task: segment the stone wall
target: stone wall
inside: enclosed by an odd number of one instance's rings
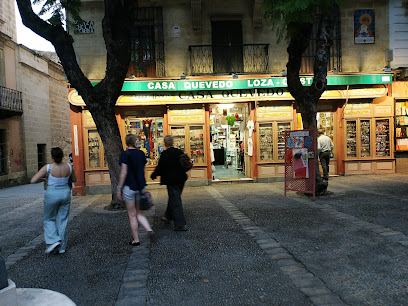
[[[37,155],[37,144],[46,144],[47,161],[52,162],[50,155],[50,149],[54,146],[60,146],[67,156],[71,151],[71,143],[69,113],[69,104],[67,98],[67,90],[65,82],[65,76],[61,67],[57,64],[24,47],[20,47],[20,68],[21,78],[20,82],[23,95],[23,107],[24,111],[23,118],[27,171],[27,176],[30,177],[37,172],[38,168],[37,164],[38,160]]]
[[[272,74],[279,74],[285,67],[288,59],[287,50],[287,42],[283,39],[278,45],[276,34],[264,19],[261,30],[253,25],[253,2],[241,0],[237,1],[230,0],[218,1],[202,1],[200,13],[201,21],[201,31],[194,31],[192,27],[193,23],[191,5],[191,1],[170,1],[159,0],[155,1],[139,1],[139,7],[159,6],[163,7],[163,23],[166,77],[178,77],[183,73],[189,74],[189,55],[188,46],[211,44],[211,19],[227,19],[237,15],[242,20],[243,42],[249,44],[261,43],[270,44],[269,53],[269,69]],[[342,60],[343,72],[381,72],[386,64],[384,54],[389,45],[388,20],[388,1],[345,0],[341,8],[341,18]],[[85,21],[94,20],[95,34],[73,34],[75,42],[74,46],[78,56],[81,68],[90,79],[101,79],[105,76],[106,62],[106,49],[103,38],[101,21],[104,13],[102,1],[86,1],[83,5],[81,16]],[[375,13],[375,44],[354,45],[354,13],[355,9],[373,9]],[[172,32],[174,26],[180,26],[180,37],[173,37]]]
[[[8,36],[15,42],[17,41],[16,27],[15,8],[15,1],[13,0],[1,0],[0,3],[0,20],[4,22],[0,22],[0,33],[3,33]]]

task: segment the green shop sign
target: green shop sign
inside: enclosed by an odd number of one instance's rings
[[[271,77],[269,78],[241,79],[205,80],[178,80],[150,81],[128,80],[124,82],[122,90],[124,92],[135,92],[166,91],[182,91],[217,90],[249,89],[262,88],[282,88],[287,87],[287,81],[286,77]],[[367,74],[365,75],[331,75],[327,76],[328,86],[351,85],[361,85],[384,84],[388,84],[392,83],[392,74]],[[306,76],[299,79],[304,86],[310,86],[313,81],[313,77]],[[93,82],[94,86],[99,82]]]

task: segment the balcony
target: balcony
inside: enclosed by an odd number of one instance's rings
[[[268,52],[269,48],[269,44],[230,44],[228,45],[197,45],[189,46],[190,58],[190,66],[191,75],[221,74],[244,73],[269,73],[269,56]]]
[[[8,118],[9,117],[18,115],[22,115],[23,111],[22,104],[22,93],[18,91],[4,87],[0,86],[0,119]]]

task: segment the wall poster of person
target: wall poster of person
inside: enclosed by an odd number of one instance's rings
[[[355,10],[354,13],[354,44],[375,44],[375,19],[374,10]]]

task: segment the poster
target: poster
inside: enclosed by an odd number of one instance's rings
[[[375,19],[374,10],[356,10],[354,13],[354,44],[375,44]]]
[[[308,149],[306,148],[302,148],[300,149],[292,149],[293,163],[293,177],[296,178],[309,178],[308,159]]]

